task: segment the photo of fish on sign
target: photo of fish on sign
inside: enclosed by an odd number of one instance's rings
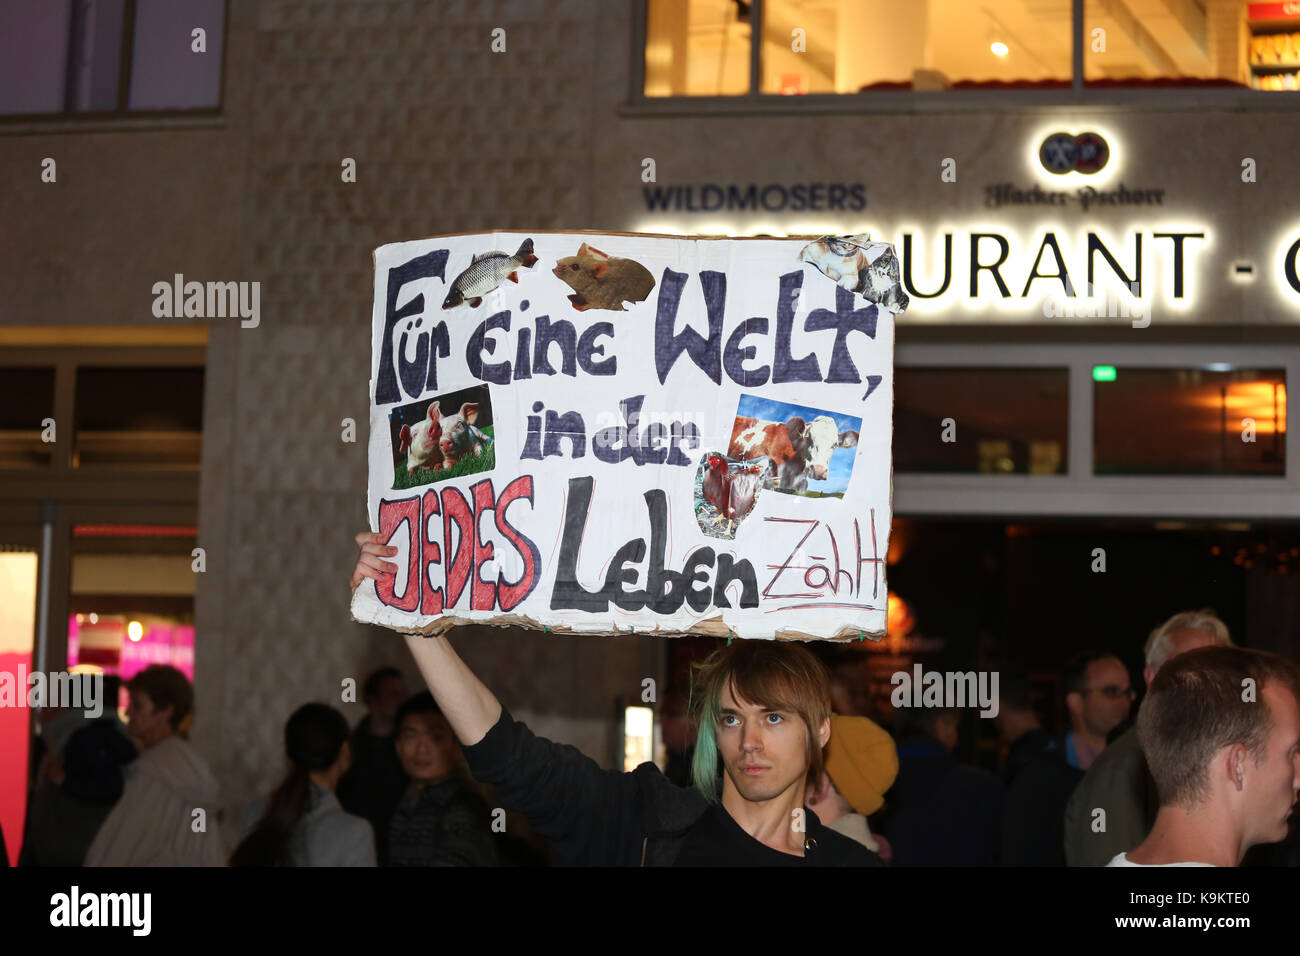
[[[490,471],[495,468],[494,429],[488,385],[480,385],[394,408],[388,417],[393,452],[394,489],[405,489],[452,477]]]
[[[834,412],[742,394],[734,423],[727,458],[738,462],[768,458],[768,466],[763,475],[763,486],[779,492],[807,497],[843,497],[852,474],[862,419]]]
[[[469,265],[455,277],[441,307],[445,311],[466,304],[471,308],[478,308],[485,296],[494,291],[505,281],[519,283],[519,269],[532,268],[539,259],[534,253],[534,242],[530,237],[522,243],[514,255],[497,250],[472,255]]]

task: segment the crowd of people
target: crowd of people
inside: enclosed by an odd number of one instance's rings
[[[492,826],[489,806],[466,772],[450,727],[428,691],[408,695],[402,673],[392,666],[375,671],[363,685],[368,715],[352,730],[340,710],[324,703],[307,703],[293,712],[283,729],[287,772],[270,793],[253,801],[244,812],[235,849],[227,860],[217,815],[219,783],[187,738],[193,714],[192,686],[183,673],[167,665],[150,665],[130,680],[126,723],[113,711],[94,721],[67,713],[47,726],[18,863],[31,866],[482,866],[543,864],[546,858],[524,840]]]
[[[1063,669],[1067,725],[1057,734],[1046,729],[1025,674],[1002,673],[996,724],[1004,758],[999,776],[955,760],[961,711],[941,708],[906,712],[899,722],[899,777],[877,822],[897,865],[1117,866],[1167,862],[1159,839],[1175,821],[1195,820],[1199,829],[1173,828],[1188,838],[1175,844],[1188,863],[1300,865],[1300,848],[1288,823],[1300,783],[1300,726],[1295,701],[1300,685],[1295,664],[1279,656],[1235,647],[1225,624],[1210,610],[1178,612],[1152,631],[1143,648],[1145,696],[1139,709],[1125,663],[1111,650],[1091,650],[1074,656]]]
[[[220,835],[218,782],[187,739],[193,711],[192,687],[179,670],[154,664],[131,679],[126,724],[115,716],[50,725],[36,776],[19,862],[26,865],[393,866],[632,865],[1104,866],[1298,864],[1291,819],[1300,782],[1300,667],[1278,655],[1235,647],[1225,626],[1210,610],[1178,613],[1152,632],[1144,648],[1146,694],[1133,720],[1134,691],[1121,658],[1103,650],[1080,654],[1063,669],[1068,727],[1056,734],[1046,728],[1025,674],[1001,674],[996,722],[1004,756],[1000,776],[956,759],[963,711],[940,707],[899,709],[892,720],[871,719],[854,672],[831,666],[798,642],[734,641],[696,664],[689,693],[669,692],[659,707],[667,760],[625,773],[605,770],[575,748],[540,738],[511,716],[442,637],[406,639],[429,689],[411,695],[397,668],[378,669],[362,685],[367,716],[353,729],[335,706],[309,702],[293,712],[284,728],[286,773],[271,791],[246,808],[232,855]],[[391,548],[364,534],[353,584],[388,571]]]

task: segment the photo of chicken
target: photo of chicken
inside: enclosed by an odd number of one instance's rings
[[[767,461],[753,461],[737,462],[716,453],[708,453],[703,459],[697,479],[696,500],[696,517],[702,531],[711,537],[734,538],[740,523],[754,509],[768,465]]]

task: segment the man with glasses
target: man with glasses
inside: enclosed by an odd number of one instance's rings
[[[1113,857],[1142,843],[1150,831],[1161,803],[1134,727],[1129,729],[1111,743],[1092,765],[1070,798],[1065,814],[1065,849],[1068,866],[1105,866]],[[1209,645],[1233,646],[1228,629],[1211,609],[1177,613],[1152,631],[1145,645],[1143,681],[1149,688],[1158,671],[1171,659],[1196,648]],[[1127,713],[1128,700],[1123,701]]]
[[[1090,650],[1075,656],[1066,666],[1066,702],[1071,728],[1065,735],[1063,751],[1068,765],[1083,771],[1088,770],[1106,746],[1109,733],[1127,719],[1134,694],[1127,669],[1120,659],[1110,651]]]

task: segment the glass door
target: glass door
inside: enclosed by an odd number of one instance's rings
[[[39,529],[0,526],[0,823],[9,865],[16,865],[22,841],[28,790],[32,711],[27,706],[27,675],[40,664],[35,660],[39,593]]]

